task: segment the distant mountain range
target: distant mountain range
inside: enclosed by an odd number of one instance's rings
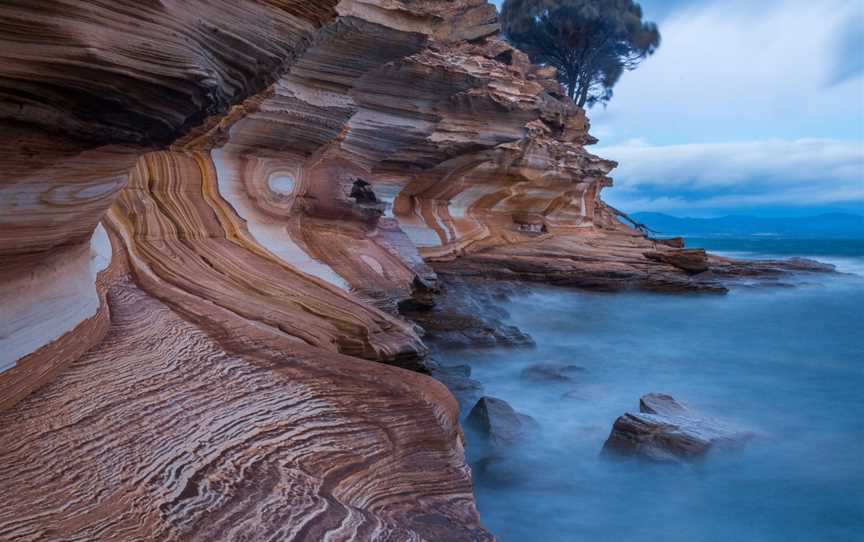
[[[864,239],[864,216],[844,213],[828,213],[809,217],[769,218],[741,215],[733,215],[715,218],[681,218],[660,213],[642,212],[632,214],[631,218],[662,235],[675,235],[695,237],[713,237],[718,236],[729,237],[754,236],[798,238]]]

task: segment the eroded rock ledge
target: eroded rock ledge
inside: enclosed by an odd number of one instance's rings
[[[747,275],[749,267],[647,239],[623,225],[598,197],[615,163],[591,155],[586,115],[565,98],[551,71],[530,65],[526,56],[496,37],[495,8],[481,0],[234,0],[167,2],[7,1],[0,6],[0,270],[0,479],[4,492],[17,497],[0,511],[0,539],[322,539],[487,540],[475,509],[453,397],[435,380],[386,364],[417,368],[427,352],[416,327],[400,317],[397,308],[430,306],[440,274],[531,280],[604,288],[639,287],[662,290],[721,289],[717,276]]]

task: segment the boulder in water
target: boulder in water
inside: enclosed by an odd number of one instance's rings
[[[466,420],[466,425],[487,437],[490,443],[495,446],[504,445],[511,445],[520,441],[532,430],[538,427],[536,421],[529,416],[518,413],[506,402],[497,398],[485,396],[478,401],[469,414]]]
[[[695,459],[705,455],[710,450],[717,446],[739,445],[750,438],[751,434],[736,430],[719,421],[699,416],[670,396],[662,394],[647,394],[640,399],[640,413],[626,413],[615,421],[611,433],[603,447],[603,453],[637,457],[658,462],[678,462]]]

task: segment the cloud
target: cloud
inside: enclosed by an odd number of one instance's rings
[[[604,198],[625,211],[649,210],[714,213],[733,212],[743,207],[756,214],[793,208],[825,210],[829,207],[864,213],[864,30],[864,4],[859,0],[644,0],[646,18],[658,21],[664,42],[656,54],[622,78],[608,107],[589,110],[595,136],[606,146],[596,148],[596,154],[620,161],[615,187],[604,192]]]
[[[858,9],[849,19],[845,21],[839,31],[837,38],[837,59],[835,64],[832,83],[838,84],[861,76],[864,71],[864,2],[856,2]]]
[[[604,193],[604,197],[615,205],[631,211],[697,209],[732,209],[740,207],[814,207],[832,204],[864,206],[864,146],[861,142],[823,139],[801,139],[797,140],[772,140],[726,143],[704,143],[656,146],[637,141],[595,149],[597,154],[619,161],[619,167],[613,174],[615,186]]]
[[[860,15],[859,0],[763,0],[718,0],[684,5],[659,22],[664,41],[657,53],[637,69],[624,75],[607,110],[597,106],[589,113],[595,126],[606,129],[613,143],[639,137],[658,143],[729,141],[754,139],[818,137],[840,139],[864,139],[864,82],[854,53],[847,46],[851,40],[858,48],[859,59],[861,44],[856,21]]]

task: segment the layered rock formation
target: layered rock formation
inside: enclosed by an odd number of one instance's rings
[[[341,191],[369,169],[339,147],[359,109],[349,94],[364,76],[440,42],[441,46],[494,33],[494,9],[483,2],[277,1],[151,3],[9,2],[0,7],[0,121],[4,135],[0,189],[0,294],[2,309],[0,480],[5,495],[17,495],[0,512],[0,539],[119,539],[472,540],[489,538],[478,522],[453,397],[433,379],[363,359],[410,364],[426,352],[412,325],[368,302],[392,309],[395,300],[410,296],[414,277],[432,274],[395,224],[380,220],[381,210]],[[359,138],[388,147],[387,130],[368,119],[379,138]],[[368,279],[370,296],[347,290]]]
[[[585,114],[564,97],[553,75],[496,37],[495,8],[481,0],[258,0],[158,2],[5,1],[0,8],[0,199],[0,483],[16,502],[0,511],[0,538],[37,539],[151,538],[162,539],[484,539],[464,462],[455,402],[440,383],[386,364],[421,369],[427,351],[415,326],[399,317],[398,307],[429,307],[441,274],[510,278],[606,288],[718,289],[715,278],[695,275],[705,261],[732,276],[745,268],[652,241],[622,224],[598,196],[615,164],[584,151],[591,141]]]
[[[130,281],[119,281],[107,291],[112,323],[104,340],[81,357],[44,388],[0,414],[0,479],[6,498],[0,514],[0,539],[7,540],[484,540],[489,536],[479,527],[452,398],[428,377],[278,339],[251,323],[236,328],[226,337],[198,327]]]
[[[701,458],[715,448],[738,446],[750,438],[750,433],[733,428],[722,422],[701,416],[666,394],[647,394],[640,399],[640,409],[638,413],[627,413],[617,419],[603,448],[603,453],[636,457],[658,463],[674,463]]]

